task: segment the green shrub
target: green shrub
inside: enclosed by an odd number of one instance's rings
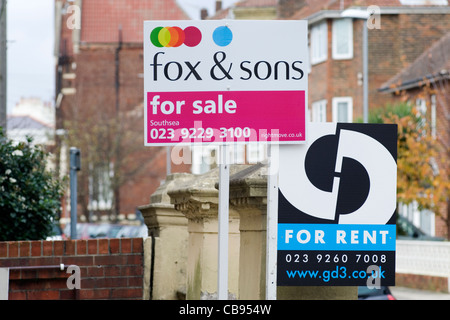
[[[52,233],[53,225],[60,215],[61,207],[61,199],[63,190],[62,183],[53,177],[51,173],[46,170],[46,166],[48,154],[40,147],[32,145],[32,139],[28,137],[27,142],[15,143],[7,138],[0,126],[0,241],[25,240],[35,240],[44,239]]]

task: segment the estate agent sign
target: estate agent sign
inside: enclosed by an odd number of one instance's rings
[[[362,286],[395,285],[396,201],[396,185],[397,125],[336,123],[310,123],[308,131],[308,144],[283,146],[280,151],[278,226],[278,265],[277,280],[279,286],[318,286],[323,285]]]
[[[307,21],[144,21],[144,75],[145,145],[173,145],[181,143],[215,143],[258,141],[284,143],[303,143],[306,138],[307,70],[308,66]]]

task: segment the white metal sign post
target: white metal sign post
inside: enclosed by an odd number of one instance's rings
[[[229,174],[230,172],[228,154],[228,149],[226,144],[220,147],[220,152],[221,162],[219,166],[219,201],[218,222],[219,226],[218,235],[218,300],[226,300],[228,297],[228,245],[229,223]]]
[[[234,20],[196,21],[144,21],[144,140],[146,146],[211,144],[220,145],[219,184],[218,298],[223,300],[228,298],[228,217],[229,193],[229,165],[227,144],[257,142],[272,144],[297,144],[306,142],[307,70],[308,66],[307,21],[238,21]],[[270,249],[268,257],[276,267],[276,252]],[[276,221],[276,211],[269,211],[268,216]],[[269,244],[276,247],[276,234]],[[269,201],[276,201],[274,192]],[[271,275],[277,274],[272,270]]]
[[[267,192],[267,211],[266,240],[266,300],[276,300],[277,294],[277,239],[278,217],[278,179],[279,157],[279,150],[278,145],[268,145],[268,157],[269,159],[267,181],[268,179]]]

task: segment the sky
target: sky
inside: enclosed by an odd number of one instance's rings
[[[216,0],[177,0],[177,1],[191,18],[196,20],[200,19],[200,13],[201,9],[205,8],[208,10],[208,14],[211,15],[215,13],[215,4]],[[237,2],[239,0],[222,0],[223,8],[227,8]]]
[[[54,43],[54,0],[7,0],[7,22],[8,58],[7,107],[7,113],[11,113],[13,107],[20,101],[21,97],[38,97],[47,102],[54,102],[55,70]],[[176,0],[193,20],[199,20],[201,8],[207,8],[210,15],[214,14],[215,8],[215,0]],[[223,0],[223,7],[228,7],[238,0]]]
[[[53,6],[54,0],[8,0],[7,5],[7,44],[8,48],[7,57],[8,78],[7,87],[7,100],[8,114],[14,106],[19,101],[21,97],[40,97],[45,101],[53,101],[54,93],[54,56],[53,58],[54,25]]]

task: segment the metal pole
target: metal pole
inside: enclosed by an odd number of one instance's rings
[[[219,222],[218,231],[218,300],[228,300],[228,244],[229,222],[229,170],[230,172],[228,157],[228,149],[226,145],[221,145],[220,150],[221,160],[219,166],[219,193],[218,224]]]
[[[71,239],[77,239],[77,175],[76,170],[74,170],[71,166],[70,171],[70,194],[71,216]]]
[[[74,147],[70,147],[70,195],[71,217],[71,239],[77,239],[77,171],[81,170],[80,161],[80,150]]]
[[[366,123],[368,122],[368,83],[369,79],[368,70],[368,27],[367,23],[369,18],[370,18],[370,14],[368,10],[362,10],[350,8],[341,12],[340,16],[343,17],[355,19],[360,19],[364,21],[363,26],[362,54],[363,58],[363,104],[363,122]]]
[[[367,22],[363,24],[363,122],[368,124],[368,75],[368,33],[367,20],[363,20]]]
[[[7,0],[1,0],[0,13],[0,127],[2,127],[6,136],[7,126],[7,5]]]
[[[277,300],[277,238],[278,216],[278,173],[279,145],[272,146],[272,144],[268,144],[268,150],[267,193],[267,218],[266,249],[266,300]]]
[[[172,147],[168,146],[166,148],[166,176],[169,176],[171,173],[171,148]]]

